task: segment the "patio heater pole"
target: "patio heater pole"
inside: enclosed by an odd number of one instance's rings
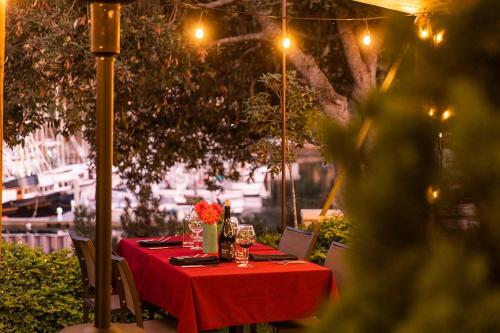
[[[97,131],[96,168],[97,172],[96,191],[96,296],[95,327],[99,329],[109,329],[111,320],[110,306],[111,284],[111,243],[112,213],[111,209],[112,193],[113,138],[114,122],[114,70],[115,56],[120,52],[120,3],[101,3],[93,2],[91,6],[91,52],[96,56],[97,68],[96,99],[96,123]]]
[[[112,189],[114,100],[114,69],[115,57],[120,53],[120,10],[122,1],[116,0],[101,0],[97,1],[90,1],[90,42],[91,52],[95,55],[97,64],[96,101],[96,125],[97,129],[96,166],[97,175],[96,186],[96,293],[95,326],[81,325],[66,328],[62,332],[68,333],[79,332],[92,333],[143,332],[139,327],[125,327],[119,324],[111,325],[111,286],[112,276],[111,249],[112,213],[111,209]]]
[[[282,232],[284,232],[286,227],[286,151],[287,147],[286,118],[286,72],[287,68],[286,55],[286,47],[282,44],[282,93],[281,100],[282,122],[282,160],[281,164],[282,182],[282,200],[281,204],[282,208],[281,215],[281,224]],[[287,0],[282,0],[282,40],[286,39],[287,27],[286,17],[287,11],[286,13]]]
[[[6,0],[0,0],[0,139],[1,137],[0,146],[0,179],[3,183],[3,122],[4,100],[3,98],[4,94],[4,75],[5,53],[5,32],[6,26],[5,22],[6,12]],[[1,266],[2,235],[3,226],[2,223],[2,205],[0,205],[0,264]],[[2,197],[3,191],[3,186],[0,186],[0,198]]]

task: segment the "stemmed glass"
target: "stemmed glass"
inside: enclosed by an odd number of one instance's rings
[[[193,245],[192,249],[195,250],[201,250],[202,248],[200,245],[200,234],[203,230],[202,221],[195,215],[197,214],[192,214],[189,219],[188,224],[189,229],[194,233]]]
[[[239,222],[237,218],[235,217],[231,217],[230,219],[230,223],[232,227],[233,230],[237,231],[239,224]]]
[[[238,266],[244,268],[253,267],[248,263],[249,259],[249,247],[255,243],[255,233],[254,229],[252,225],[245,224],[241,224],[238,228],[236,235],[236,242],[243,250],[243,256],[241,262]]]

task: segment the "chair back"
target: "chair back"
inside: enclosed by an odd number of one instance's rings
[[[338,288],[341,290],[347,281],[348,271],[348,266],[345,258],[349,250],[347,246],[343,244],[336,242],[332,242],[327,254],[325,262],[325,267],[329,268],[334,272],[335,280]]]
[[[112,258],[113,272],[120,299],[121,308],[125,307],[135,316],[138,327],[144,328],[142,313],[141,304],[138,292],[136,288],[134,279],[128,264],[125,258],[119,256],[113,255]]]
[[[84,287],[88,288],[90,286],[95,288],[96,260],[95,248],[93,243],[91,239],[84,237],[79,236],[74,232],[70,231],[70,236],[72,240],[75,250],[77,256],[80,264],[80,267],[84,284]]]
[[[283,233],[278,248],[278,250],[297,256],[300,259],[308,260],[311,253],[316,242],[317,234],[315,233],[302,230],[291,227],[287,227]]]

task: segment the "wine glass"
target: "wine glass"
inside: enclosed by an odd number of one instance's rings
[[[192,248],[193,247],[193,243],[194,233],[191,228],[189,223],[191,219],[196,218],[196,213],[192,211],[191,210],[183,219],[183,233],[182,231],[183,237],[183,246],[186,247]]]
[[[254,229],[252,225],[244,224],[240,224],[237,230],[236,237],[236,242],[243,250],[243,256],[240,264],[238,264],[238,267],[247,268],[252,266],[248,264],[249,258],[249,247],[255,243],[255,233]]]
[[[200,245],[199,238],[200,240],[200,233],[201,233],[203,229],[202,222],[198,217],[196,214],[192,214],[189,219],[188,224],[189,229],[194,233],[193,247],[191,248],[194,250],[200,250],[202,249]]]
[[[232,230],[237,231],[239,224],[239,222],[237,218],[235,217],[231,217],[230,219],[230,223],[232,227]]]

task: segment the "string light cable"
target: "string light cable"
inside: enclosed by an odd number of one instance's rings
[[[412,14],[408,13],[385,15],[362,17],[348,17],[344,18],[326,17],[311,17],[293,16],[287,15],[287,19],[290,21],[294,20],[313,21],[324,21],[328,22],[343,21],[372,21],[388,19],[399,17],[417,17],[430,14],[427,12],[423,12],[421,13],[414,13]],[[237,14],[260,17],[265,17],[271,19],[281,19],[282,17],[278,15],[274,15],[265,13],[234,9],[230,8],[212,7],[207,7],[205,4],[197,2],[193,3],[177,2],[175,3],[187,9],[198,10],[202,10],[224,12],[233,14]]]

